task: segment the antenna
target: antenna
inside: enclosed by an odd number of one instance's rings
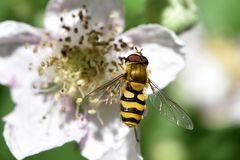
[[[142,51],[143,49],[140,50],[140,51],[136,48],[138,47],[135,47],[136,53],[140,54],[141,55],[142,55]]]

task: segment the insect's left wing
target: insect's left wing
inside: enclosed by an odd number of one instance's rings
[[[94,90],[85,96],[82,102],[81,107],[82,108],[91,107],[87,109],[91,110],[96,111],[98,106],[102,104],[110,104],[114,102],[118,102],[120,97],[122,82],[126,75],[122,74],[118,76],[104,84]]]
[[[177,104],[172,100],[165,95],[159,88],[155,83],[150,80],[150,86],[153,91],[153,94],[149,96],[148,95],[147,106],[152,106],[157,107],[157,108],[162,116],[168,120],[186,129],[192,130],[193,129],[193,125],[192,121],[185,111]]]

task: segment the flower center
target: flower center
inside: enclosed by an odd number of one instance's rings
[[[62,86],[62,89],[60,90],[61,94],[66,94],[70,95],[75,98],[84,97],[86,93],[88,93],[95,88],[101,84],[106,78],[106,70],[105,70],[108,66],[103,50],[98,49],[94,47],[92,48],[81,48],[78,46],[71,47],[73,48],[65,47],[62,50],[62,55],[55,57],[51,57],[45,62],[54,69],[56,75],[54,79],[55,83]]]
[[[116,62],[117,54],[130,46],[120,39],[116,39],[116,30],[114,29],[115,23],[111,23],[106,26],[99,26],[100,23],[91,23],[92,16],[87,15],[88,11],[85,5],[78,13],[73,13],[71,17],[72,21],[77,23],[70,25],[66,25],[64,21],[65,17],[60,17],[65,37],[60,37],[58,41],[51,42],[48,46],[51,46],[53,52],[50,56],[43,60],[39,68],[39,75],[42,76],[49,71],[53,71],[54,75],[53,81],[51,84],[60,88],[56,95],[57,99],[63,95],[71,96],[78,106],[83,97],[90,92],[111,78],[112,71],[119,69]],[[113,22],[113,16],[109,16],[109,22]],[[76,21],[76,17],[78,17],[78,21]],[[106,58],[110,56],[111,58]]]

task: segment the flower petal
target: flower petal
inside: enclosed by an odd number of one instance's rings
[[[111,151],[118,152],[118,160],[128,159],[128,156],[133,154],[136,156],[138,155],[136,151],[131,154],[132,149],[130,148],[135,147],[128,144],[133,144],[132,142],[136,141],[133,132],[131,132],[131,129],[124,125],[120,119],[119,110],[118,106],[111,106],[102,106],[97,112],[101,118],[104,124],[102,126],[96,115],[89,115],[88,120],[88,135],[85,140],[81,142],[82,155],[89,159],[94,160],[107,160],[114,159],[114,155]]]
[[[112,148],[102,156],[99,160],[110,160],[114,159],[123,160],[141,160],[144,158],[141,156],[140,149],[140,143],[138,143],[134,137],[133,128],[132,131],[128,133],[128,135],[121,140],[121,141],[115,145],[119,147]]]
[[[223,65],[218,59],[215,55],[214,51],[209,48],[208,40],[207,34],[202,25],[203,24],[199,24],[187,32],[181,35],[181,37],[187,44],[185,48],[187,61],[185,71],[180,75],[181,84],[185,89],[189,96],[190,103],[197,103],[198,105],[193,106],[201,106],[207,109],[215,107],[219,108],[220,106],[216,103],[222,102],[227,96],[231,89],[231,79]]]
[[[74,114],[72,111],[66,110],[66,112],[62,112],[62,105],[67,108],[71,108],[68,100],[66,99],[61,103],[54,103],[51,101],[52,97],[44,97],[41,95],[34,94],[34,91],[29,84],[29,88],[25,87],[20,89],[16,89],[12,90],[13,99],[17,105],[16,106],[13,112],[12,112],[3,119],[6,123],[4,129],[4,137],[7,144],[10,150],[17,159],[22,159],[28,156],[63,145],[63,144],[71,141],[75,141],[79,142],[84,135],[85,137],[85,131],[84,127],[86,123],[85,121],[78,121],[74,120]]]
[[[40,42],[42,35],[43,35],[41,30],[36,28],[34,28],[29,25],[22,23],[14,21],[7,21],[0,23],[0,31],[1,29],[0,36],[0,56],[4,56],[3,57],[11,55],[16,48],[25,43],[31,43],[31,44]]]
[[[41,52],[34,54],[32,50],[33,50],[33,46],[29,46],[28,48],[21,46],[16,49],[12,54],[12,56],[11,56],[0,58],[0,67],[1,65],[0,72],[0,83],[6,85],[8,85],[12,87],[20,87],[26,85],[33,82],[38,77],[38,65],[39,67],[41,61],[45,56],[49,55],[51,49],[49,48],[42,49]]]
[[[109,20],[110,16],[115,16],[115,23],[114,21],[115,27],[119,33],[123,30],[124,26],[123,13],[123,7],[122,0],[113,0],[115,1],[109,0],[67,0],[69,1],[61,0],[51,0],[48,5],[45,17],[45,21],[44,21],[46,29],[52,33],[53,33],[58,36],[58,30],[62,25],[61,26],[60,16],[66,14],[66,10],[68,11],[72,11],[77,10],[83,7],[83,5],[86,5],[88,10],[89,10],[91,18],[91,23],[95,25],[96,23],[100,23],[105,26],[106,25],[107,26],[108,25],[110,21]],[[73,21],[69,22],[65,22],[68,23],[73,24]]]
[[[183,69],[184,65],[184,54],[181,50],[183,44],[174,33],[168,29],[164,28],[159,25],[149,24],[151,25],[142,25],[136,28],[130,30],[123,34],[122,37],[126,43],[132,43],[138,46],[143,49],[143,55],[147,57],[149,61],[150,79],[153,81],[161,88],[165,87],[169,83],[176,78],[176,74]]]

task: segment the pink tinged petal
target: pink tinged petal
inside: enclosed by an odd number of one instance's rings
[[[83,120],[79,121],[74,120],[74,113],[67,111],[62,113],[62,105],[68,108],[69,103],[65,99],[64,103],[53,103],[51,100],[47,99],[41,95],[34,95],[34,91],[30,88],[25,87],[21,89],[16,89],[12,91],[13,98],[16,104],[17,104],[13,112],[12,112],[3,119],[6,123],[4,129],[4,137],[7,144],[10,150],[14,156],[18,159],[22,159],[28,156],[57,147],[61,146],[65,143],[72,141],[79,142],[83,136],[85,136],[86,131],[84,127],[87,122]]]
[[[128,150],[130,146],[125,145],[126,141],[131,139],[135,140],[134,134],[131,131],[128,127],[124,125],[120,118],[119,111],[119,106],[110,106],[106,105],[108,106],[101,106],[97,112],[100,116],[104,124],[102,126],[96,116],[97,115],[89,115],[88,118],[88,134],[86,138],[80,143],[81,145],[81,151],[82,155],[89,159],[94,160],[108,160],[108,158],[104,159],[100,158],[103,157],[109,157],[110,159],[109,155],[115,156],[109,152],[113,150],[118,151],[119,158],[116,158],[121,160],[127,158],[128,154],[130,154],[131,150]]]
[[[6,21],[1,23],[0,24],[0,56],[7,56],[11,55],[14,50],[21,45],[22,45],[25,43],[29,43],[34,44],[40,42],[42,36],[42,32],[40,29],[34,28],[29,25],[23,23],[12,21]]]
[[[139,49],[143,48],[143,55],[147,57],[149,61],[150,79],[156,83],[160,88],[164,87],[176,78],[177,73],[183,69],[184,65],[184,54],[181,50],[183,45],[182,41],[176,36],[174,32],[173,32],[168,29],[164,28],[159,25],[150,24],[148,25],[142,25],[136,28],[130,30],[123,34],[122,37],[126,42],[135,44]]]
[[[91,17],[91,24],[94,25],[97,23],[101,23],[98,25],[108,26],[106,25],[114,24],[114,28],[116,29],[118,33],[122,32],[124,28],[124,22],[123,7],[122,0],[113,0],[115,1],[109,0],[71,0],[67,1],[63,0],[51,0],[49,3],[46,11],[44,23],[47,30],[52,32],[54,35],[58,35],[59,29],[62,25],[61,20],[60,22],[60,17],[65,15],[69,13],[69,14],[73,14],[70,12],[65,12],[68,11],[74,11],[78,10],[84,6],[82,5],[86,5],[88,10]],[[67,20],[63,20],[68,24],[74,24],[72,20],[68,18]],[[110,19],[114,17],[114,22]],[[91,25],[90,28],[92,28]],[[76,25],[76,20],[75,23]]]

